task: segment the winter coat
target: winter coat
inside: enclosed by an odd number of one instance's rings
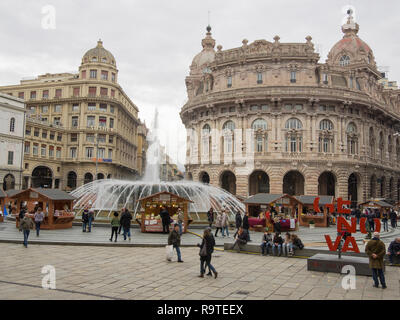
[[[388,248],[388,252],[393,252],[395,253],[400,252],[400,243],[396,242],[397,241],[392,241],[389,246]]]
[[[184,221],[184,215],[183,211],[178,211],[178,222],[179,222],[183,223]]]
[[[126,211],[121,215],[120,222],[121,226],[125,228],[130,228],[131,224],[131,220],[133,219],[132,215],[127,211]]]
[[[25,215],[23,219],[20,222],[20,229],[23,230],[28,230],[33,229],[34,225],[34,224],[31,218],[26,215]]]
[[[238,234],[238,239],[239,239],[243,241],[245,242],[243,243],[247,243],[248,236],[248,232],[245,228],[242,233],[239,236]]]
[[[263,234],[262,242],[266,242],[267,243],[272,242],[272,235],[270,234]]]
[[[206,246],[207,256],[211,255],[213,253],[215,244],[215,240],[213,236],[211,234],[203,238],[202,242],[200,246],[200,251],[203,247],[205,243]]]
[[[365,248],[365,251],[369,257],[369,265],[371,269],[383,269],[384,265],[384,258],[386,251],[385,244],[380,240],[376,238],[374,238],[368,242]],[[374,259],[371,255],[375,253],[378,257]]]
[[[222,227],[229,226],[229,222],[228,215],[226,213],[222,213]]]
[[[299,247],[297,248],[302,249],[304,248],[304,244],[302,242],[300,238],[295,238],[293,241],[293,245]]]
[[[397,220],[397,216],[395,212],[393,211],[391,211],[389,216],[390,218],[390,220],[395,221]]]
[[[169,234],[168,241],[168,245],[178,246],[179,247],[181,243],[181,238],[179,232],[178,232],[175,230],[174,230]]]
[[[248,217],[246,214],[243,219],[243,229],[247,229],[247,231],[250,227],[248,219]]]
[[[44,213],[42,212],[36,212],[34,216],[35,223],[36,222],[42,222],[44,218]]]
[[[88,215],[88,219],[92,219],[90,220],[94,221],[94,212],[93,211],[89,211]]]
[[[207,214],[207,218],[210,223],[212,223],[214,220],[214,211],[208,211]]]
[[[160,212],[160,216],[163,222],[168,224],[170,221],[170,217],[168,211],[165,209]]]
[[[216,220],[215,225],[217,228],[222,228],[224,226],[223,223],[223,216],[220,212],[219,214],[218,212]]]
[[[89,216],[87,212],[84,212],[82,215],[82,222],[87,223],[89,218]]]
[[[241,227],[243,219],[242,218],[241,214],[238,212],[235,217],[235,222],[237,230],[238,229]]]
[[[114,227],[119,227],[120,225],[120,219],[119,221],[118,217],[113,217],[111,221],[111,226]]]
[[[388,215],[386,212],[382,214],[382,221],[386,222],[387,220],[388,222]]]
[[[283,242],[283,240],[281,236],[274,236],[273,241],[274,245],[275,243],[282,244]]]

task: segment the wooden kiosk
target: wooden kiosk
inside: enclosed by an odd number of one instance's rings
[[[384,201],[380,200],[375,200],[373,199],[366,202],[360,204],[360,207],[363,209],[369,208],[375,210],[376,208],[379,212],[381,217],[384,212],[389,211],[389,209],[393,208],[394,207],[390,204]]]
[[[298,230],[298,212],[302,212],[303,203],[296,198],[287,194],[273,194],[259,193],[245,200],[246,210],[249,214],[249,223],[251,228],[256,231],[263,231],[263,227],[268,227],[269,231],[273,231],[273,220],[279,221],[281,226],[281,231],[293,231]]]
[[[187,199],[166,191],[163,191],[138,200],[141,206],[141,220],[137,220],[141,227],[141,232],[161,232],[163,231],[161,218],[160,217],[161,208],[165,207],[173,221],[170,226],[170,230],[172,230],[174,224],[178,222],[176,216],[178,208],[181,208],[184,214],[183,231],[186,234],[188,225],[193,221],[189,219],[188,209],[189,203],[194,202]]]
[[[19,212],[24,202],[29,216],[30,216],[33,220],[36,206],[42,208],[45,215],[45,217],[41,225],[41,229],[63,229],[72,228],[72,222],[74,219],[74,214],[72,210],[75,198],[66,192],[56,189],[35,188],[31,188],[20,192],[9,198],[15,199],[17,203],[17,212]],[[16,226],[19,227],[19,218],[17,214],[16,219]]]
[[[303,203],[303,207],[302,211],[299,216],[299,220],[300,226],[308,227],[311,220],[315,222],[315,227],[328,227],[327,218],[328,220],[328,208],[325,207],[326,204],[331,204],[335,201],[333,196],[313,196],[301,195],[303,196],[296,196],[297,199]],[[319,197],[319,206],[322,213],[316,213],[314,210],[314,199]]]

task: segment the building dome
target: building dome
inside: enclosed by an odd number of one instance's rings
[[[110,64],[114,66],[116,66],[116,61],[114,56],[107,50],[103,47],[103,41],[99,40],[96,47],[87,51],[83,57],[82,59],[82,63],[98,62]]]
[[[212,63],[215,59],[215,49],[214,51],[215,44],[215,40],[212,38],[211,33],[211,27],[209,26],[208,25],[207,30],[206,36],[202,41],[202,45],[203,49],[200,53],[195,56],[192,62],[191,66],[191,70],[195,72],[200,71],[204,68],[203,67],[210,63]]]
[[[347,22],[347,23],[342,26],[342,31],[344,34],[343,38],[334,45],[330,51],[328,55],[327,63],[332,65],[341,66],[345,66],[350,65],[356,63],[365,63],[373,65],[371,66],[376,66],[374,56],[372,51],[368,44],[358,37],[359,25],[354,22],[351,11],[348,12],[349,16]]]

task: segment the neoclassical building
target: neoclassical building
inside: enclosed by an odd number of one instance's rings
[[[342,26],[343,38],[332,47],[325,63],[321,63],[319,54],[315,52],[311,37],[307,36],[304,43],[283,43],[277,35],[272,41],[258,40],[251,43],[244,38],[240,47],[224,50],[221,45],[216,46],[209,26],[202,42],[203,50],[195,56],[190,67],[190,74],[186,79],[188,99],[180,114],[188,134],[186,169],[187,178],[220,186],[237,195],[247,196],[260,192],[317,195],[332,195],[349,199],[355,204],[373,197],[400,200],[400,90],[385,89],[378,82],[382,76],[377,67],[373,52],[369,46],[358,37],[359,26],[349,14],[346,24]]]
[[[126,94],[118,82],[118,71],[115,57],[103,45],[102,41],[98,41],[97,46],[84,53],[78,73],[43,74],[33,79],[22,79],[20,84],[0,87],[0,92],[25,100],[27,112],[25,133],[22,188],[35,187],[60,188],[68,191],[94,180],[107,178],[134,179],[143,174],[147,144],[146,139],[147,129],[138,117],[138,108]]]

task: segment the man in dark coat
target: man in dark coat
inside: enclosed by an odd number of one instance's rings
[[[179,230],[179,225],[175,223],[174,228],[169,235],[168,240],[168,245],[172,245],[175,249],[177,253],[178,261],[179,262],[183,262],[183,260],[181,258],[180,243],[181,245],[181,238]]]
[[[355,212],[355,216],[357,220],[357,224],[361,223],[360,222],[361,214],[361,212],[359,208],[356,208]]]
[[[247,211],[243,219],[243,225],[242,225],[244,230],[246,231],[247,237],[247,242],[248,242],[252,241],[250,239],[249,227],[250,228],[249,222],[248,218],[249,214]]]
[[[128,236],[130,242],[131,240],[131,234],[130,229],[131,225],[131,221],[133,218],[129,211],[125,209],[121,215],[120,222],[121,225],[123,229],[123,233],[124,239],[125,241],[127,236]]]
[[[392,228],[396,228],[397,224],[397,216],[396,212],[392,209],[391,209],[389,217],[390,219]]]
[[[85,209],[82,214],[82,231],[85,232],[86,232],[88,220],[89,218],[88,211],[89,210]]]
[[[386,289],[385,277],[383,272],[384,264],[384,258],[386,251],[385,244],[380,240],[380,236],[378,232],[374,232],[373,237],[367,244],[365,248],[365,252],[366,252],[369,258],[369,265],[372,270],[372,275],[374,282],[374,287],[378,288],[379,284],[378,277],[383,289]]]
[[[400,258],[400,236],[390,243],[390,244],[388,248],[388,252],[387,253],[389,257],[390,265],[393,265],[394,263],[394,257]]]
[[[162,207],[162,209],[160,213],[160,215],[162,222],[163,229],[163,233],[167,234],[169,233],[170,217],[170,216],[166,208],[164,207]]]

